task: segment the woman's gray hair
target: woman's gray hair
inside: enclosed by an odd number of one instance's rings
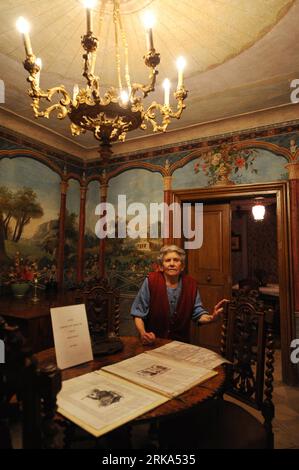
[[[160,253],[157,259],[158,263],[161,265],[162,265],[164,257],[165,256],[169,253],[172,252],[176,252],[180,257],[183,264],[185,263],[186,254],[184,250],[181,248],[175,245],[165,245],[160,249]]]

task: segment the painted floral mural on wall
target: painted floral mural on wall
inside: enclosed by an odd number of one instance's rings
[[[194,172],[198,174],[201,170],[208,178],[208,185],[220,185],[235,184],[230,178],[232,174],[236,174],[244,169],[254,173],[258,172],[254,166],[254,162],[256,157],[256,150],[252,149],[242,149],[240,150],[234,147],[219,147],[203,154],[194,165]]]

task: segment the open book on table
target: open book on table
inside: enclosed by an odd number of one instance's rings
[[[178,341],[172,341],[168,343],[147,353],[157,355],[160,357],[168,358],[173,360],[174,359],[194,366],[198,366],[209,370],[213,369],[223,363],[228,363],[230,362],[217,353],[209,349],[186,343]]]
[[[58,411],[63,415],[95,436],[98,437],[114,429],[151,410],[195,386],[216,375],[216,371],[191,364],[186,359],[180,359],[178,355],[175,360],[162,352],[162,347],[138,355],[134,357],[81,376],[63,382],[63,387],[57,398]]]
[[[138,355],[134,357],[109,366],[103,367],[103,370],[123,378],[143,387],[145,387],[167,397],[172,398],[188,390],[194,386],[214,376],[218,373],[198,366],[191,365],[187,362],[183,360],[169,358],[160,354],[154,354],[154,350]]]
[[[98,437],[124,424],[166,402],[169,398],[138,386],[107,373],[99,370],[63,382],[62,389],[57,397],[58,412],[96,437]]]

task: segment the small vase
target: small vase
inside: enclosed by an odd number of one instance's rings
[[[21,283],[23,282],[17,283],[19,282],[14,282],[16,283],[11,284],[11,289],[13,293],[14,297],[19,298],[23,298],[28,291],[30,287],[30,284],[25,282]]]
[[[230,185],[234,185],[235,183],[229,179],[229,176],[231,172],[231,168],[230,168],[226,166],[222,166],[219,168],[217,180],[215,184],[213,185],[221,186]]]

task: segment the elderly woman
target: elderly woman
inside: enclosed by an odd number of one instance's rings
[[[161,248],[159,258],[160,271],[150,273],[143,283],[132,305],[131,314],[134,318],[135,324],[143,344],[150,344],[154,343],[156,337],[167,338],[187,342],[189,341],[190,319],[199,323],[209,323],[217,319],[223,310],[222,305],[229,300],[224,299],[217,303],[211,315],[203,308],[195,279],[183,273],[185,260],[185,251],[175,245],[166,245]]]

